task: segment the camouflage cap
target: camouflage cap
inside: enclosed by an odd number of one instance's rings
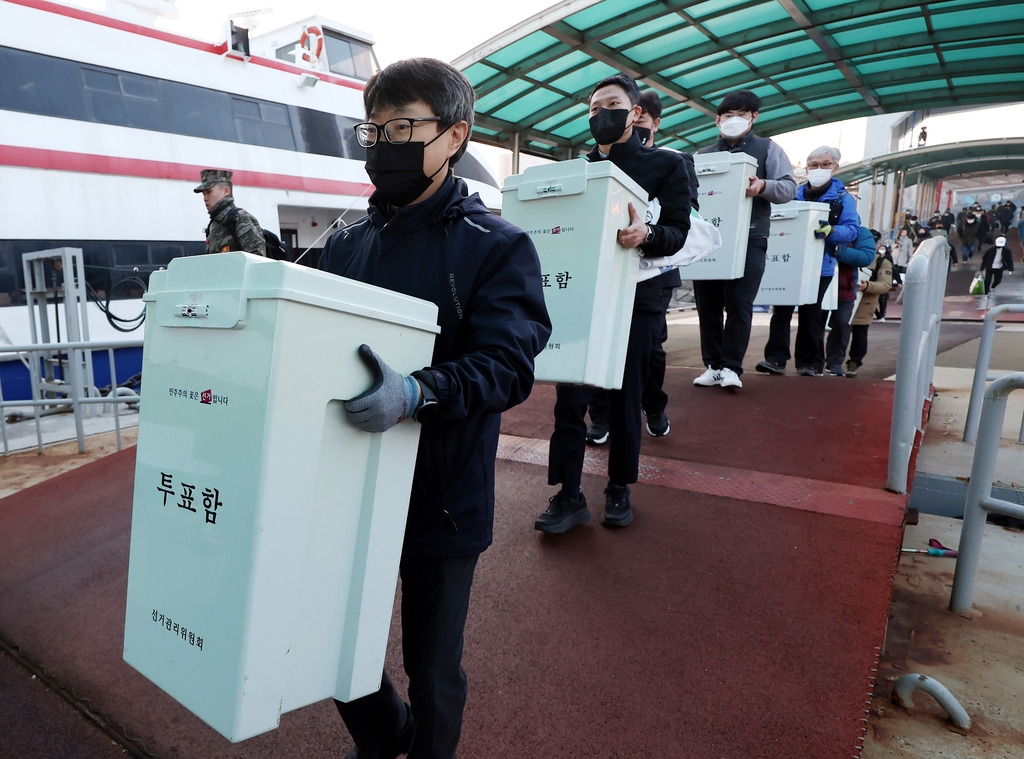
[[[194,189],[194,193],[199,193],[210,188],[219,183],[232,183],[233,172],[225,170],[206,169],[201,171],[201,184]]]

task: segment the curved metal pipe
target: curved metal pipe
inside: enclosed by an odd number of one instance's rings
[[[964,708],[945,686],[936,680],[928,676],[920,674],[908,674],[899,678],[895,684],[892,695],[893,702],[909,710],[913,707],[913,691],[920,689],[932,696],[947,713],[954,725],[966,731],[971,729],[971,719]]]

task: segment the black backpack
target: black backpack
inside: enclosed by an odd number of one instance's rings
[[[291,255],[288,249],[276,234],[265,228],[260,228],[264,239],[267,257],[274,260],[278,260],[291,261]],[[236,228],[239,209],[233,206],[228,212],[225,218],[231,228],[232,234],[238,243]]]
[[[847,193],[843,191],[834,199],[829,202],[830,207],[829,216],[829,225],[833,227],[839,223],[843,209],[844,199]]]

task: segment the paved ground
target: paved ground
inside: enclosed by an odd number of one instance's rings
[[[896,576],[885,648],[879,664],[879,679],[871,704],[864,759],[955,757],[959,759],[1007,759],[1024,755],[1024,615],[1019,591],[1024,580],[1024,533],[987,524],[975,593],[974,614],[961,616],[948,611],[955,559],[904,553]],[[972,731],[965,736],[954,729],[939,705],[929,695],[917,693],[912,711],[897,707],[890,702],[891,683],[908,672],[926,674],[942,682],[964,706],[972,720]],[[949,547],[958,546],[961,520],[922,514],[920,524],[906,529],[905,547],[927,548],[932,537]]]

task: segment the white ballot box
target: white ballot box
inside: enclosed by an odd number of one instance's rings
[[[552,323],[552,334],[544,351],[536,358],[536,380],[580,384],[612,389],[621,388],[639,264],[638,248],[624,248],[617,243],[617,231],[630,225],[628,206],[631,202],[642,221],[649,200],[645,191],[610,161],[590,162],[580,159],[527,168],[523,174],[507,176],[503,189],[502,216],[530,234],[540,257],[546,306]]]
[[[436,305],[285,262],[234,253],[173,259],[167,270],[152,273],[147,295],[143,373],[146,393],[140,407],[123,659],[232,742],[275,729],[282,713],[332,696],[346,702],[378,690],[389,631],[419,435],[419,424],[409,420],[382,434],[368,434],[346,422],[341,402],[366,390],[373,380],[356,353],[361,342],[369,345],[398,372],[408,373],[430,364],[436,327]]]
[[[825,243],[824,239],[816,239],[814,234],[820,227],[819,222],[827,222],[830,206],[825,203],[794,201],[785,204],[772,206],[771,227],[768,242],[765,271],[754,303],[760,305],[798,306],[817,302]]]
[[[699,187],[699,210],[702,217],[717,227],[722,235],[722,246],[714,254],[679,269],[682,279],[699,280],[728,280],[740,278],[745,269],[752,201],[745,193],[751,177],[756,176],[757,162],[755,158],[744,153],[715,152],[693,155]]]

